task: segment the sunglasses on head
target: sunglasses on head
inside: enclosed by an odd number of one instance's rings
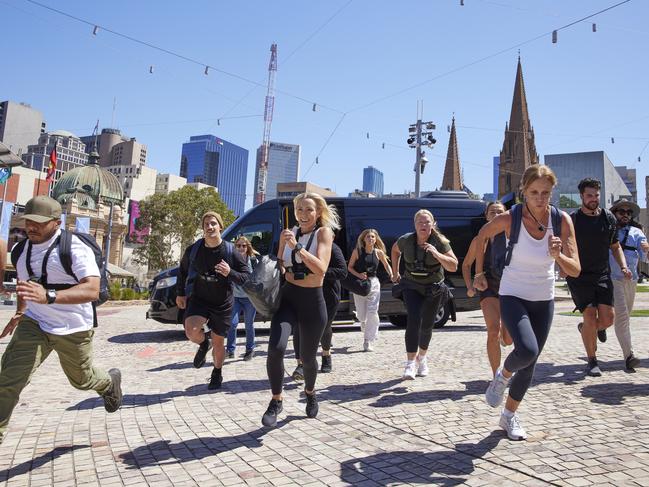
[[[619,209],[615,212],[621,215],[633,215],[633,210],[629,210]]]

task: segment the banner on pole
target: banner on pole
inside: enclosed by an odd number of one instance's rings
[[[9,235],[9,231],[14,204],[15,203],[9,202],[4,202],[2,209],[1,221],[0,230],[0,238],[8,242]]]
[[[77,217],[76,220],[76,225],[75,232],[90,234],[90,218],[88,217]]]

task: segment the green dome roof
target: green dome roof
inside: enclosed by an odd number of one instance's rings
[[[90,196],[96,205],[100,203],[115,203],[119,204],[123,203],[124,197],[123,189],[118,179],[111,173],[95,164],[91,164],[67,171],[57,182],[52,189],[53,198],[63,204],[73,196],[76,196],[80,205],[85,202],[85,206],[90,206],[85,199],[80,199],[81,193]]]

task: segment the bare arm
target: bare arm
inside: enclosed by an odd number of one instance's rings
[[[82,279],[78,284],[66,289],[57,291],[55,304],[78,304],[89,303],[98,299],[99,295],[100,279],[98,276],[90,276]],[[19,297],[26,301],[30,301],[41,304],[47,304],[46,290],[41,284],[31,281],[19,281],[17,285],[17,293]]]
[[[395,242],[391,249],[392,273],[392,281],[397,282],[400,280],[399,267],[401,255],[401,252],[396,242]]]
[[[392,270],[390,266],[388,261],[387,256],[383,251],[377,249],[377,253],[380,260],[385,270],[388,274],[390,278],[391,280],[392,278]]]
[[[577,247],[574,226],[571,218],[564,212],[562,212],[562,236],[558,252],[554,251],[550,248],[550,255],[552,255],[559,266],[562,272],[571,277],[578,277],[581,271],[580,262]],[[550,246],[555,238],[557,237],[550,237]]]
[[[632,279],[632,272],[628,269],[622,247],[619,242],[616,242],[611,245],[611,251],[614,258],[618,265],[619,265],[622,272],[626,279]]]
[[[467,288],[467,295],[472,298],[475,294],[475,290],[473,286],[473,281],[471,275],[471,269],[472,265],[475,260],[476,250],[476,238],[474,238],[471,243],[462,264],[462,274],[465,284]]]
[[[355,270],[354,267],[358,259],[358,251],[355,247],[351,255],[350,260],[347,267],[348,273],[349,273],[361,279],[367,279],[367,274],[365,273],[360,273]]]

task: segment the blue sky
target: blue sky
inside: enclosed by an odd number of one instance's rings
[[[95,37],[90,27],[23,0],[0,0],[0,16],[3,26],[3,74],[0,84],[0,98],[27,102],[44,113],[49,130],[64,129],[83,136],[89,134],[98,118],[102,128],[112,125],[114,97],[117,101],[113,125],[148,145],[148,166],[178,174],[181,146],[192,135],[211,133],[250,150],[247,193],[253,193],[254,154],[262,138],[264,97],[270,44],[278,43],[277,91],[271,139],[276,141],[303,145],[302,178],[333,189],[342,195],[362,186],[362,168],[371,164],[384,172],[386,192],[401,192],[414,187],[414,151],[406,145],[408,126],[416,120],[417,100],[423,100],[424,118],[437,124],[435,149],[426,151],[430,161],[422,178],[422,190],[440,186],[448,141],[447,127],[455,113],[460,156],[466,184],[477,193],[492,191],[491,160],[500,150],[511,105],[518,48],[521,54],[530,113],[539,154],[604,150],[615,165],[637,167],[639,203],[644,207],[644,184],[649,158],[649,98],[646,91],[649,2],[635,0],[558,32],[558,44],[552,44],[550,35],[528,41],[619,2],[615,0],[492,0],[438,0],[434,1],[340,0],[325,2],[269,1],[225,2],[199,0],[182,3],[116,0],[103,2],[40,0],[46,5],[210,65],[237,76],[212,71],[205,77],[202,67],[118,37],[100,29]]]

